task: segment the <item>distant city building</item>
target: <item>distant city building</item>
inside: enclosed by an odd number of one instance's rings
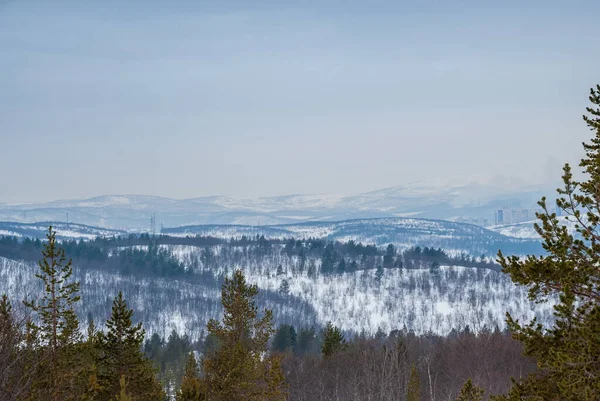
[[[500,224],[504,224],[504,211],[501,209],[496,211],[496,216],[495,221],[497,225]]]
[[[512,224],[529,221],[530,219],[530,214],[528,209],[514,208],[504,207],[504,208],[497,210],[495,214],[495,225],[508,224]]]

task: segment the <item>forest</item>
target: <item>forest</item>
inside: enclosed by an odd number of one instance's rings
[[[72,260],[67,261],[65,249],[57,243],[54,232],[50,229],[47,241],[42,243],[39,278],[44,282],[45,295],[40,301],[26,300],[27,313],[16,313],[7,297],[3,297],[0,307],[3,322],[0,328],[1,393],[6,400],[35,399],[131,399],[284,399],[294,400],[371,399],[389,400],[402,399],[409,388],[425,400],[453,399],[460,393],[463,383],[471,377],[487,395],[508,391],[511,377],[525,375],[535,369],[533,361],[521,355],[522,347],[506,333],[491,327],[474,334],[468,327],[444,337],[435,335],[417,336],[412,331],[398,330],[388,333],[380,331],[373,335],[360,333],[346,339],[341,330],[330,323],[321,329],[284,324],[274,328],[271,310],[264,310],[261,318],[255,302],[258,291],[256,286],[248,285],[240,270],[224,280],[222,298],[225,311],[223,326],[211,319],[206,335],[193,342],[189,336],[174,331],[165,339],[156,334],[147,339],[142,325],[133,323],[133,312],[120,292],[114,300],[110,317],[102,327],[92,319],[88,319],[86,331],[82,331],[73,307],[79,300],[79,283],[72,281]],[[209,364],[213,357],[220,364],[243,363],[247,359],[253,360],[245,375],[257,374],[256,388],[244,389],[259,398],[222,398],[221,394],[207,396],[206,370],[223,371]],[[248,356],[239,350],[225,352],[227,342],[237,335],[248,336]],[[199,394],[186,398],[191,379]],[[202,380],[196,363],[199,356],[204,362]],[[262,357],[266,352],[272,359],[268,367]],[[269,380],[277,380],[270,388]],[[215,357],[223,352],[222,360]]]
[[[239,263],[241,256],[254,256],[258,260],[263,257],[282,252],[289,258],[297,258],[300,262],[300,269],[310,269],[306,263],[308,258],[320,260],[320,268],[312,273],[331,274],[342,273],[375,268],[400,268],[413,269],[430,268],[435,269],[441,265],[483,268],[499,271],[500,267],[493,259],[485,255],[476,257],[463,253],[453,256],[440,249],[416,246],[401,251],[391,244],[383,248],[351,241],[345,242],[336,242],[319,239],[267,239],[263,236],[225,240],[212,237],[172,237],[164,235],[133,234],[126,237],[100,237],[90,241],[80,240],[70,240],[61,242],[61,246],[73,260],[74,264],[84,266],[88,269],[94,269],[125,274],[139,274],[160,277],[180,277],[193,272],[173,256],[168,246],[187,246],[203,250],[200,263],[204,263],[208,267],[214,267],[214,249],[219,246],[221,254],[231,254],[226,263],[232,265]],[[15,260],[37,261],[43,246],[42,240],[7,236],[0,236],[0,256]],[[191,268],[198,264],[192,261]]]

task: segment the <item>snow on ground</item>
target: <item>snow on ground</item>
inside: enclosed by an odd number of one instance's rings
[[[20,237],[21,235],[22,234],[13,231],[3,230],[0,229],[0,236],[11,236]]]
[[[505,328],[504,318],[507,311],[522,320],[530,320],[536,316],[543,322],[551,321],[551,304],[535,305],[528,300],[525,289],[514,286],[506,276],[489,270],[482,271],[472,268],[444,266],[440,268],[438,283],[433,279],[429,270],[384,269],[384,274],[379,283],[376,278],[376,270],[370,270],[331,276],[320,276],[314,279],[304,276],[287,275],[283,277],[256,275],[247,270],[248,279],[261,288],[276,291],[284,278],[289,282],[291,294],[310,303],[316,310],[318,320],[323,324],[330,321],[346,330],[375,333],[380,327],[386,332],[404,327],[421,334],[428,332],[447,334],[454,328],[460,328],[469,325],[472,330],[479,331],[485,326]]]
[[[490,230],[510,237],[528,239],[541,239],[534,227],[534,223],[539,223],[539,220],[532,220],[530,221],[506,225],[499,225],[491,227]],[[572,235],[576,234],[575,223],[571,217],[568,221],[566,216],[561,216],[559,219],[559,224],[567,226],[568,232]]]
[[[298,258],[275,253],[266,257],[262,261],[246,260],[232,264],[220,259],[220,248],[213,250],[218,268],[209,268],[202,265],[199,248],[191,246],[164,246],[171,250],[177,258],[185,264],[196,262],[200,271],[209,271],[216,276],[224,274],[229,275],[236,269],[242,270],[249,281],[263,290],[278,292],[284,279],[288,282],[291,296],[305,302],[315,310],[317,321],[323,325],[330,321],[346,330],[358,332],[365,331],[375,333],[380,327],[387,332],[394,329],[408,328],[418,333],[433,332],[446,335],[453,328],[463,328],[468,324],[472,330],[479,330],[486,326],[504,328],[506,311],[521,320],[530,320],[534,317],[545,323],[552,321],[552,304],[536,305],[528,300],[526,289],[514,285],[505,274],[490,270],[445,265],[435,272],[425,269],[384,269],[382,277],[378,281],[376,269],[362,270],[350,273],[309,277],[307,271],[300,272]],[[321,262],[317,259],[308,259],[307,265],[313,263],[319,268]],[[278,276],[276,272],[280,264],[284,273]]]
[[[380,328],[386,331],[405,328],[421,333],[431,332],[446,334],[453,328],[463,328],[468,325],[473,330],[480,330],[485,326],[505,328],[505,311],[524,322],[536,317],[543,323],[552,322],[552,304],[536,305],[529,301],[525,289],[514,285],[506,275],[494,271],[456,266],[443,266],[438,271],[405,269],[384,269],[381,277],[377,277],[377,271],[373,269],[341,274],[309,276],[307,266],[312,264],[319,270],[321,260],[308,258],[304,270],[300,268],[297,256],[288,257],[284,252],[273,252],[259,259],[243,255],[243,247],[231,250],[229,255],[223,246],[212,247],[212,266],[204,266],[202,255],[205,247],[161,245],[185,265],[199,273],[209,273],[215,278],[241,268],[251,283],[256,283],[260,289],[277,293],[284,279],[289,283],[290,295],[283,298],[283,304],[272,304],[278,323],[284,314],[297,325],[323,324],[330,321],[348,331],[374,333]],[[221,312],[219,298],[221,289],[192,282],[151,278],[136,279],[113,274],[77,269],[74,277],[81,282],[85,309],[94,311],[95,315],[105,313],[116,291],[123,288],[149,332],[167,333],[172,329],[189,331],[198,334],[208,319],[218,317]],[[35,295],[39,288],[31,285],[35,266],[0,258],[0,293],[7,291],[22,299],[22,295]],[[298,305],[308,305],[308,312],[298,318]],[[409,219],[402,224],[420,224],[420,220]],[[283,274],[277,276],[278,265],[282,266]],[[444,235],[452,236],[451,226]],[[148,249],[142,245],[136,249]]]

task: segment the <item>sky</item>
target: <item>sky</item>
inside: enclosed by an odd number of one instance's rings
[[[250,197],[303,193],[358,193],[415,181],[481,174],[510,176],[534,183],[560,173],[561,163],[577,161],[582,155],[581,143],[592,136],[581,118],[590,88],[600,82],[597,22],[599,1],[400,1],[184,1],[56,1],[0,0],[0,202],[35,202],[113,194],[142,194],[181,198],[215,195]]]

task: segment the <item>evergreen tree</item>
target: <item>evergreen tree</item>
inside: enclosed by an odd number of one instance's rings
[[[600,85],[591,90],[590,100],[593,106],[587,108],[588,115],[583,118],[594,134],[591,143],[583,143],[586,155],[579,164],[583,171],[584,182],[575,180],[570,165],[566,164],[563,169],[563,188],[558,190],[557,206],[574,225],[576,233],[571,233],[554,212],[550,212],[545,197],[539,203],[542,211],[536,214],[540,222],[534,226],[542,239],[547,256],[529,256],[523,260],[517,256],[506,257],[499,253],[499,262],[515,283],[529,287],[529,298],[541,303],[551,297],[558,301],[554,308],[555,324],[547,330],[535,320],[524,326],[507,314],[507,323],[515,338],[523,342],[525,354],[536,358],[541,371],[515,383],[509,395],[510,399],[534,398],[548,400],[597,400],[600,392],[600,304],[600,202]]]
[[[132,320],[133,310],[128,308],[121,291],[113,302],[111,316],[106,324],[107,333],[99,333],[98,340],[98,347],[100,351],[99,374],[101,389],[101,400],[110,400],[120,394],[121,388],[121,379],[126,380],[128,388],[132,401],[141,400],[162,400],[163,392],[155,376],[156,373],[151,363],[142,353],[142,346],[144,338],[144,331],[140,323],[133,325]]]
[[[50,226],[46,235],[47,241],[43,246],[42,259],[37,263],[40,270],[36,277],[43,281],[44,294],[39,301],[24,301],[26,305],[37,315],[38,319],[29,323],[29,329],[41,346],[42,362],[37,373],[36,387],[35,391],[39,399],[62,400],[75,399],[75,390],[72,386],[80,367],[74,363],[75,344],[80,340],[79,323],[74,308],[74,304],[79,301],[79,283],[70,281],[72,274],[72,260],[67,260],[64,249],[57,244],[56,233]]]
[[[281,364],[281,358],[277,357],[271,357],[266,362],[266,374],[265,379],[267,383],[267,390],[263,400],[268,401],[282,401],[287,400],[287,386],[285,382],[285,378]]]
[[[412,364],[408,383],[406,401],[421,401],[420,379],[418,371],[415,365]]]
[[[121,375],[120,379],[119,380],[119,394],[115,397],[115,401],[132,401],[132,398],[127,395],[127,387],[126,382],[125,375]]]
[[[321,260],[321,272],[324,274],[328,274],[333,272],[335,267],[336,258],[336,254],[335,249],[333,243],[329,243],[325,248],[322,255]]]
[[[324,332],[323,342],[321,351],[324,357],[328,357],[341,350],[346,347],[346,341],[340,329],[332,324],[331,322],[328,322]]]
[[[97,400],[101,391],[101,387],[98,376],[97,364],[100,356],[99,343],[99,334],[92,318],[88,316],[88,321],[87,338],[85,342],[77,344],[77,354],[82,362],[83,369],[78,381],[79,392],[82,394],[81,399],[87,401]]]
[[[384,267],[389,268],[393,266],[393,262],[396,252],[395,248],[393,244],[389,244],[386,249],[386,252],[383,259],[383,263]]]
[[[456,401],[483,401],[484,390],[477,386],[473,384],[472,380],[469,378],[464,384],[460,391]]]
[[[290,289],[289,283],[286,279],[282,280],[282,281],[278,290],[279,294],[285,296],[289,295]]]
[[[265,310],[262,318],[258,318],[258,309],[254,299],[258,293],[257,285],[248,285],[241,271],[237,270],[231,279],[226,278],[222,291],[222,299],[224,314],[222,322],[211,319],[207,326],[209,333],[218,338],[220,346],[212,355],[205,357],[203,364],[204,370],[203,384],[207,390],[207,398],[214,401],[247,400],[284,400],[285,396],[279,362],[276,357],[265,357],[268,341],[273,332],[271,310]]]
[[[206,355],[212,355],[220,346],[220,342],[219,338],[214,335],[210,333],[205,337],[205,338],[203,342],[203,354]]]
[[[176,395],[176,401],[201,401],[206,399],[206,392],[202,387],[202,383],[199,378],[198,365],[193,352],[191,352],[188,357],[185,369],[185,373],[181,382],[181,386]]]
[[[346,263],[344,258],[341,258],[339,264],[338,262],[337,272],[341,274],[346,272],[347,270]]]
[[[16,320],[12,308],[12,306],[6,295],[3,295],[0,301],[0,399],[6,399],[11,400],[24,398],[23,396],[28,393],[30,386],[32,375],[31,369],[27,369],[27,365],[35,363],[34,360],[29,359],[30,353],[21,346],[24,340],[24,337],[19,324]]]
[[[273,338],[271,347],[273,351],[280,352],[287,352],[295,349],[297,337],[296,332],[293,326],[285,324],[282,324],[277,330]]]
[[[301,355],[313,352],[319,352],[319,346],[318,341],[315,330],[312,326],[311,328],[304,328],[299,330],[297,337],[297,341],[295,351],[296,353]]]

